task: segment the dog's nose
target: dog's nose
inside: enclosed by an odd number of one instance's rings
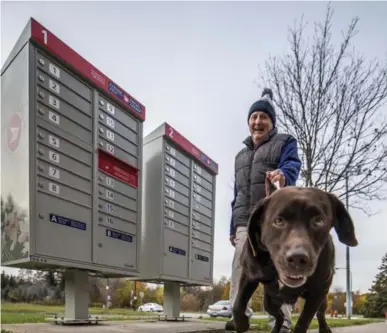
[[[298,248],[288,250],[286,254],[286,259],[289,265],[295,268],[303,268],[309,264],[310,258],[307,251],[303,248],[302,247],[298,247]]]

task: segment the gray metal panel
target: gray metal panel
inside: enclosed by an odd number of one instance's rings
[[[45,89],[50,93],[74,106],[78,109],[83,110],[90,110],[91,106],[90,102],[77,94],[72,90],[68,88],[57,79],[55,79],[42,71],[38,70],[37,75],[38,80],[37,81],[39,86]]]
[[[138,158],[133,155],[129,154],[125,151],[119,148],[115,145],[110,142],[110,141],[102,139],[103,138],[98,138],[98,144],[99,148],[125,162],[137,168],[139,167],[139,165]]]
[[[137,134],[133,131],[119,122],[114,119],[112,115],[105,113],[104,112],[100,110],[98,120],[99,118],[99,123],[102,124],[108,128],[110,128],[112,131],[133,143],[133,144],[138,145],[138,134]]]
[[[82,163],[77,161],[70,157],[66,155],[58,153],[58,151],[49,148],[39,144],[37,146],[37,154],[38,158],[43,160],[51,164],[56,165],[68,171],[70,171],[82,177],[87,179],[91,179],[91,170],[90,166],[88,166]]]
[[[164,201],[166,209],[167,208],[169,208],[174,210],[186,216],[189,216],[189,208],[179,203],[175,200],[165,197]]]
[[[114,103],[112,102],[104,96],[100,95],[98,104],[100,109],[111,115],[114,118],[119,121],[124,125],[126,126],[136,133],[139,133],[140,128],[139,130],[140,123],[136,120],[128,113],[124,111]]]
[[[63,85],[71,89],[78,94],[90,102],[92,93],[91,89],[86,84],[66,70],[60,65],[55,61],[52,60],[51,57],[44,55],[42,51],[37,51],[37,55],[36,62],[38,68],[42,70],[45,74],[50,76],[50,78],[54,79]]]
[[[192,226],[193,230],[197,230],[202,232],[203,233],[210,235],[213,233],[212,228],[202,223],[198,222],[194,220],[192,222]]]
[[[208,252],[212,252],[212,248],[211,244],[204,242],[201,241],[193,238],[191,243],[193,248],[195,248],[203,250]]]
[[[172,199],[179,203],[188,207],[189,207],[190,201],[188,197],[183,195],[180,193],[170,188],[166,185],[165,186],[164,195],[167,197]]]
[[[135,235],[137,234],[137,224],[134,222],[129,222],[122,219],[98,212],[98,223],[103,226]]]
[[[213,225],[213,222],[211,218],[200,213],[196,211],[193,211],[192,214],[192,219],[196,221],[200,222],[206,225],[211,226]]]
[[[193,230],[192,233],[192,237],[195,239],[202,241],[211,245],[212,243],[212,236],[196,230]]]
[[[198,184],[194,183],[193,186],[193,191],[198,194],[207,198],[207,199],[212,201],[213,199],[213,193],[209,191],[202,186],[201,186]]]
[[[130,222],[137,222],[138,218],[138,214],[135,211],[129,210],[121,206],[117,205],[112,202],[105,200],[100,195],[98,202],[98,210],[99,212],[103,212]]]
[[[165,180],[164,182],[165,186],[167,186],[171,188],[175,191],[180,193],[188,197],[190,196],[190,191],[189,187],[187,187],[178,182],[167,176],[165,176]]]
[[[213,255],[205,251],[197,249],[192,249],[191,256],[191,278],[198,281],[205,281],[208,283],[212,281]]]
[[[38,109],[37,113],[38,119],[41,119],[57,127],[58,131],[62,131],[66,133],[82,140],[86,143],[90,145],[92,144],[91,118],[78,111],[74,108],[69,107],[68,111],[65,116],[61,110],[55,111],[51,110],[47,107],[42,104],[38,103]],[[88,127],[81,126],[79,123],[89,123]]]
[[[196,173],[208,181],[208,182],[212,183],[213,179],[213,178],[212,174],[211,174],[202,167],[197,163],[194,162],[194,172]]]
[[[75,122],[91,131],[92,129],[92,119],[91,121],[92,113],[90,109],[89,112],[83,112],[77,109],[66,101],[61,100],[53,94],[51,94],[46,90],[40,87],[37,87],[37,94],[36,92],[38,102],[46,107],[50,110],[56,113],[60,113],[63,116],[67,117]]]
[[[138,190],[131,186],[113,177],[106,174],[102,171],[98,170],[98,178],[99,184],[106,186],[106,187],[114,189],[117,192],[127,196],[132,199],[137,200],[139,196],[138,195]]]
[[[168,154],[187,166],[188,167],[190,167],[191,163],[191,159],[181,152],[179,150],[176,146],[166,141],[165,144],[165,149],[167,153]]]
[[[88,102],[83,99],[75,100],[67,99],[63,99],[57,95],[41,87],[37,87],[37,99],[44,104],[54,110],[58,110],[64,107],[67,108],[70,106],[77,108],[80,111],[90,116],[92,115],[92,106]]]
[[[112,189],[112,188],[99,185],[98,190],[98,196],[102,199],[109,201],[115,204],[135,212],[138,210],[137,204],[136,200],[133,200],[133,199],[123,195]]]
[[[189,234],[189,228],[187,224],[183,224],[172,220],[168,218],[164,218],[164,227],[180,233],[186,236],[190,235]]]
[[[213,192],[213,188],[212,184],[205,179],[199,175],[195,173],[194,172],[193,178],[195,183],[198,184],[208,190],[208,191]]]
[[[142,240],[141,244],[140,275],[142,278],[149,279],[158,278],[162,272],[162,263],[164,255],[162,236],[162,221],[164,209],[163,205],[163,186],[155,186],[155,184],[162,184],[164,177],[162,165],[163,157],[162,146],[163,140],[149,140],[149,136],[144,138],[143,155],[143,181],[142,204],[142,224],[141,228]]]
[[[102,264],[108,266],[118,267],[126,269],[136,269],[137,267],[136,260],[137,250],[137,244],[136,236],[113,229],[98,225],[96,229],[96,240],[97,246],[95,247],[94,258],[96,263]]]
[[[207,208],[201,204],[199,203],[195,200],[193,200],[193,209],[198,212],[210,218],[210,219],[212,218],[212,214],[211,210]]]
[[[176,232],[166,228],[163,229],[164,241],[163,274],[175,276],[181,278],[188,278],[188,237]]]
[[[40,175],[60,184],[66,185],[72,188],[80,190],[86,193],[92,194],[92,182],[78,176],[73,173],[63,169],[55,165],[50,164],[42,160],[38,160],[37,167],[37,171],[38,175]]]
[[[190,177],[191,171],[190,173],[190,168],[180,162],[175,158],[166,154],[165,159],[165,163],[170,166],[177,170],[184,175],[188,177]]]
[[[29,124],[31,117],[29,113],[30,94],[29,87],[29,45],[22,46],[18,42],[8,59],[1,75],[1,110],[0,115],[1,137],[1,173],[0,177],[1,187],[1,245],[2,249],[1,260],[3,266],[15,261],[23,262],[29,260],[32,250],[31,230],[35,219],[31,214],[34,208],[31,202],[30,184],[36,176],[31,172],[29,164],[34,157],[31,153],[31,130]]]
[[[169,208],[164,207],[164,216],[169,219],[176,221],[180,223],[188,226],[190,223],[189,216],[185,216]]]
[[[38,192],[36,199],[37,214],[35,222],[36,234],[36,253],[52,257],[63,258],[75,261],[79,261],[90,262],[91,258],[91,210],[87,208],[41,192]],[[58,217],[67,218],[67,220],[56,222],[66,222],[67,224],[54,223],[50,218],[50,214],[54,214]],[[81,229],[79,222],[84,223],[86,230]]]
[[[199,194],[195,193],[193,195],[194,201],[199,203],[206,207],[210,210],[212,210],[212,201],[211,201],[207,199],[203,196]]]
[[[108,141],[115,146],[121,149],[134,156],[138,156],[138,147],[129,141],[125,139],[116,133],[111,129],[99,124],[98,129],[100,137]]]
[[[190,181],[189,177],[185,176],[179,172],[179,171],[174,168],[173,168],[168,165],[166,166],[165,167],[165,175],[173,179],[174,180],[179,182],[185,186],[188,187],[190,186]]]
[[[37,190],[40,192],[44,192],[49,195],[55,196],[64,200],[78,204],[86,207],[91,208],[92,204],[92,199],[91,195],[76,189],[70,187],[51,179],[38,176],[37,179]]]

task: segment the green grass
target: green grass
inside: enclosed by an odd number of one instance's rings
[[[327,319],[328,325],[332,328],[344,327],[351,326],[357,326],[376,323],[385,321],[381,319],[354,319],[350,320],[346,319]],[[270,327],[269,327],[267,319],[257,319],[253,318],[250,322],[251,326],[252,326],[251,331],[254,332],[265,332],[270,331]],[[203,320],[220,321],[228,321],[228,318],[203,318]],[[309,329],[318,329],[318,323],[316,319],[313,319]],[[293,328],[297,321],[297,318],[293,318],[292,323],[293,321]]]
[[[21,303],[7,303],[3,302],[1,305],[1,320],[2,324],[34,323],[39,323],[46,322],[46,318],[53,317],[54,313],[59,315],[64,314],[64,306],[51,306],[35,304]],[[154,317],[155,313],[139,312],[123,308],[111,309],[89,308],[89,313],[92,315],[111,315],[111,317],[104,318],[104,320],[139,320],[149,318],[152,314]]]

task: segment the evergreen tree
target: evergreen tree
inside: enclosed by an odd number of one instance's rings
[[[387,310],[387,252],[382,259],[382,263],[376,276],[372,286],[370,289],[370,293],[367,297],[366,301],[364,305],[364,315],[367,317],[384,317]]]

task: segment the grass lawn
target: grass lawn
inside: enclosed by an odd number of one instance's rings
[[[1,320],[2,324],[34,323],[46,322],[45,318],[52,317],[55,312],[57,315],[64,314],[64,306],[49,306],[36,304],[20,303],[7,303],[3,302],[1,305]],[[115,309],[89,308],[89,313],[93,315],[108,315],[110,316],[103,319],[108,320],[125,320],[146,318],[151,315],[155,315],[155,313],[139,312],[128,309],[119,308]]]
[[[346,319],[331,319],[327,318],[328,325],[332,328],[351,326],[356,326],[369,324],[374,323],[383,322],[383,319],[354,319],[350,320]],[[265,332],[270,331],[270,327],[268,326],[267,319],[257,319],[253,318],[250,322],[251,326],[252,326],[250,331],[255,332],[253,331],[257,331]],[[220,321],[228,321],[228,318],[203,318],[203,320]],[[318,328],[318,324],[317,319],[313,319],[309,329],[314,329]],[[293,325],[295,325],[297,321],[297,318],[293,318]]]

